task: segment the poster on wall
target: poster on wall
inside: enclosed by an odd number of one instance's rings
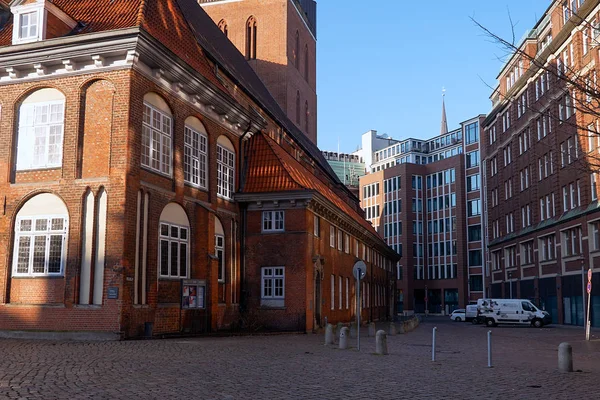
[[[206,282],[203,280],[182,280],[182,298],[181,305],[182,309],[205,309],[205,296]]]

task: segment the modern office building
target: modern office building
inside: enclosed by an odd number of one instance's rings
[[[338,153],[336,152],[322,151],[323,156],[327,161],[342,183],[348,187],[358,197],[359,178],[365,175],[365,164],[358,154],[354,154]]]
[[[528,298],[551,313],[555,323],[584,325],[587,270],[600,268],[600,206],[598,202],[598,153],[600,146],[598,119],[599,113],[596,77],[599,63],[598,40],[599,36],[600,4],[599,0],[552,1],[540,20],[525,35],[498,74],[498,85],[491,97],[493,108],[482,125],[484,132],[481,138],[485,155],[484,168],[485,207],[487,224],[486,239],[489,249],[486,265],[485,284],[491,297]],[[600,296],[594,295],[600,284],[600,274],[594,273],[592,279],[591,318],[593,326],[600,326]]]
[[[388,244],[403,256],[397,267],[397,312],[419,312],[446,313],[470,303],[483,296],[483,284],[482,265],[484,249],[482,238],[482,196],[480,172],[480,125],[485,116],[480,115],[463,122],[459,128],[449,132],[443,122],[440,135],[426,140],[411,138],[401,140],[374,152],[370,172],[360,179],[361,203],[367,218]]]

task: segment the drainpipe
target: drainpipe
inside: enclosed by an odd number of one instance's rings
[[[246,279],[246,268],[245,245],[245,238],[247,231],[247,205],[245,204],[241,206],[241,223],[240,246],[241,279],[240,286],[240,313],[245,313],[247,306]],[[245,186],[245,177],[244,173],[245,159],[243,155],[243,139],[247,134],[251,133],[252,120],[251,118],[245,131],[239,139],[238,164],[240,167],[240,190]]]

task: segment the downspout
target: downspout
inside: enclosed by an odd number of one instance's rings
[[[241,279],[240,286],[240,313],[245,313],[247,306],[246,281],[246,268],[245,245],[245,237],[247,233],[247,205],[243,204],[241,207],[241,223],[240,246]],[[244,138],[247,134],[251,133],[251,129],[253,121],[250,119],[248,126],[243,134],[239,138],[238,164],[240,167],[240,190],[244,189],[245,181],[245,176],[244,172],[245,162],[248,158],[243,156],[244,152],[243,143]]]

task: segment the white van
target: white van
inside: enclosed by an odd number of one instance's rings
[[[477,303],[478,313],[478,319],[490,327],[496,326],[498,324],[513,324],[530,325],[539,328],[552,322],[550,314],[545,311],[540,310],[527,299],[479,299]]]

